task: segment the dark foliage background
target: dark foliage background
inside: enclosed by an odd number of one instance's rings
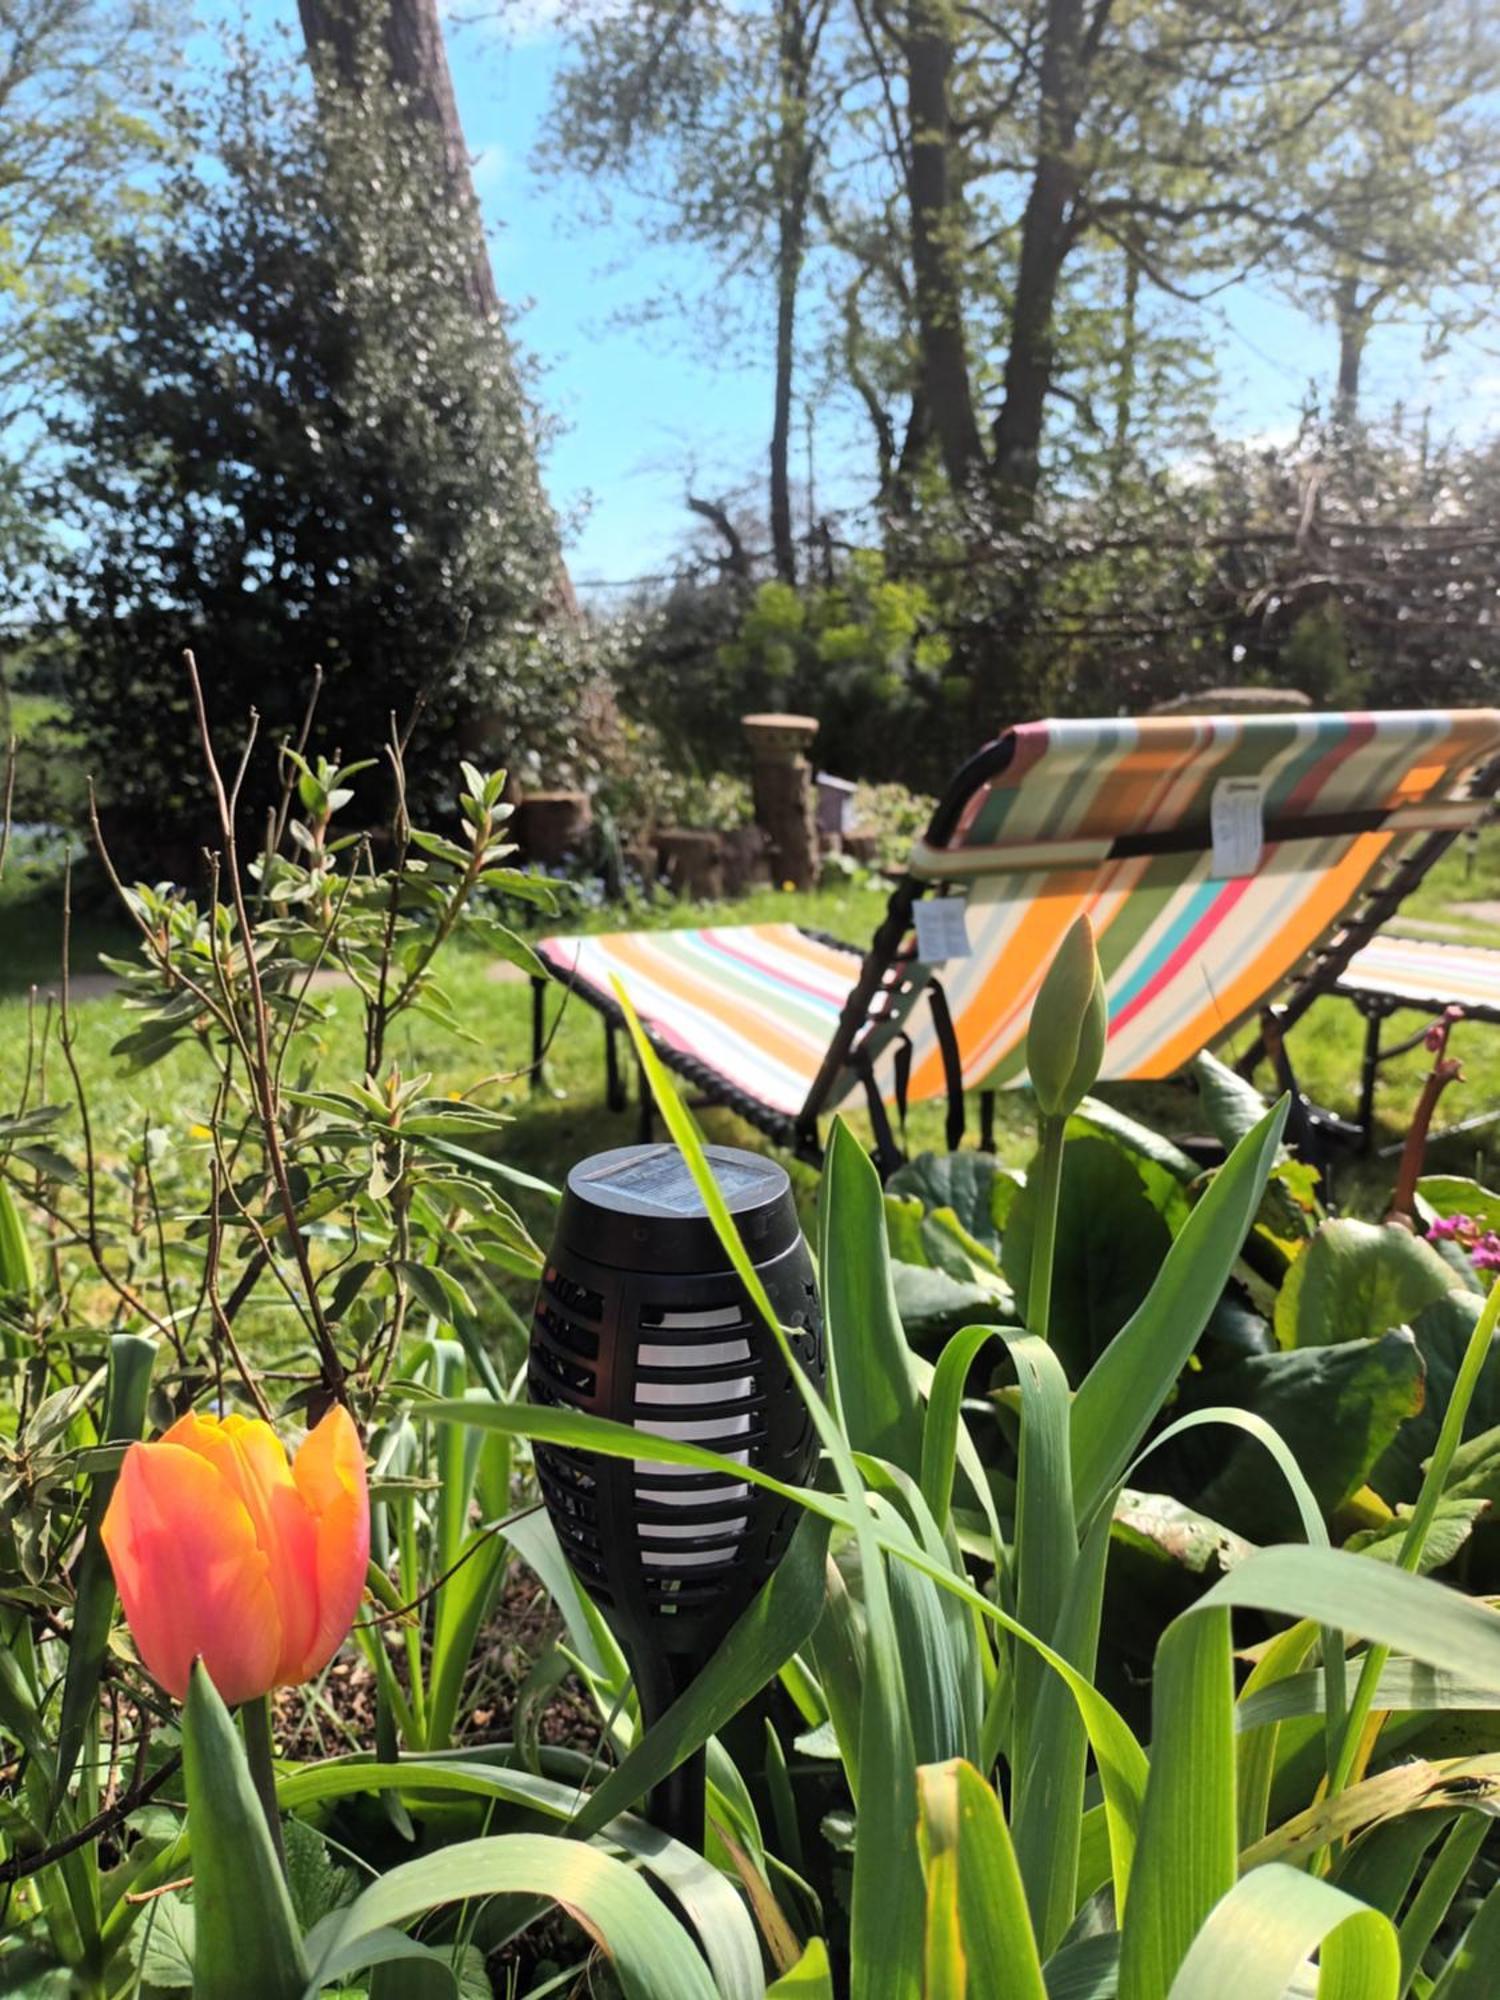
[[[252,705],[263,723],[245,785],[249,805],[265,804],[279,783],[273,745],[298,727],[315,664],[325,672],[318,731],[348,759],[379,753],[393,715],[413,726],[407,763],[418,809],[457,753],[526,744],[535,759],[567,756],[574,660],[551,612],[557,574],[556,529],[536,484],[534,419],[503,324],[478,317],[462,281],[474,247],[464,217],[448,204],[423,131],[406,120],[387,86],[314,107],[304,79],[241,47],[215,101],[166,101],[171,153],[149,220],[107,243],[92,309],[61,336],[64,391],[54,423],[50,512],[60,525],[51,578],[70,643],[62,676],[116,843],[161,857],[210,830],[181,658],[185,645],[199,650],[212,715],[233,734]]]

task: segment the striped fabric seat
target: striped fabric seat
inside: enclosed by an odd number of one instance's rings
[[[1165,1078],[1250,1017],[1342,917],[1382,861],[1412,833],[1465,825],[1476,809],[1453,810],[1449,795],[1466,770],[1500,750],[1500,718],[1493,710],[1044,722],[1013,731],[1014,752],[994,777],[976,789],[947,840],[920,842],[911,864],[918,877],[965,887],[971,955],[941,967],[967,1088],[1024,1082],[1024,1034],[1036,991],[1059,941],[1081,910],[1093,919],[1109,997],[1110,1027],[1103,1076],[1108,1080]],[[1254,874],[1216,877],[1209,828],[1214,787],[1232,778],[1259,780],[1267,836]],[[913,1025],[912,1098],[939,1093],[944,1069],[938,1035],[918,1018]]]
[[[1043,721],[1012,730],[969,760],[937,808],[864,963],[787,925],[547,939],[539,949],[548,966],[612,1018],[617,974],[665,1057],[708,1089],[817,1154],[817,1118],[862,1088],[873,1105],[948,1097],[950,1144],[962,1126],[962,1092],[1023,1083],[1025,1030],[1040,982],[1063,935],[1081,911],[1092,917],[1111,1011],[1105,1078],[1164,1078],[1255,1013],[1342,920],[1377,870],[1423,835],[1442,846],[1483,810],[1459,791],[1466,773],[1500,753],[1500,714],[1493,710]],[[1226,780],[1250,791],[1254,833],[1247,851],[1215,850],[1212,822]]]
[[[1455,1005],[1471,1017],[1500,1021],[1500,949],[1435,942],[1384,933],[1353,955],[1337,982],[1336,991],[1351,998],[1371,997],[1435,1014]]]
[[[752,926],[619,933],[545,940],[540,953],[556,973],[588,992],[612,997],[612,975],[619,975],[634,1005],[663,1048],[737,1082],[762,1104],[791,1118],[800,1111],[837,1030],[840,1013],[859,975],[862,953],[823,942],[787,922]]]

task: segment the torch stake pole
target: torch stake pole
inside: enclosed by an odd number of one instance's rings
[[[645,1815],[659,1831],[701,1853],[704,1849],[706,1800],[706,1750],[701,1745],[648,1794]],[[693,1681],[701,1663],[689,1657],[662,1653],[652,1650],[638,1652],[632,1661],[642,1715],[643,1730],[654,1726]]]

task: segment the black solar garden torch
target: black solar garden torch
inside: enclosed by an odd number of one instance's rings
[[[568,1174],[550,1258],[539,1289],[531,1336],[528,1391],[534,1403],[589,1412],[666,1438],[689,1441],[793,1483],[809,1478],[816,1458],[815,1429],[779,1347],[729,1264],[681,1153],[666,1144],[619,1148],[587,1158]],[[542,1494],[563,1549],[584,1589],[604,1612],[631,1661],[645,1725],[662,1715],[718,1646],[780,1561],[795,1525],[797,1506],[730,1474],[538,1445],[535,1454]],[[769,1158],[729,1147],[709,1146],[708,1163],[797,1358],[820,1385],[823,1369],[822,1327],[812,1268],[785,1170]],[[652,1793],[647,1813],[662,1830],[701,1848],[704,1825],[704,1762],[701,1750]]]

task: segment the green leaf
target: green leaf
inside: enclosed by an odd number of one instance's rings
[[[810,1638],[824,1607],[828,1524],[808,1515],[798,1523],[785,1557],[688,1688],[639,1740],[616,1770],[606,1775],[578,1814],[575,1829],[581,1836],[597,1830],[644,1795],[743,1709]]]
[[[1423,1406],[1423,1371],[1415,1340],[1405,1331],[1393,1331],[1377,1339],[1247,1357],[1227,1367],[1185,1379],[1180,1405],[1186,1413],[1204,1404],[1240,1407],[1262,1418],[1293,1452],[1326,1515],[1363,1485],[1404,1422]],[[1298,1519],[1286,1494],[1265,1484],[1261,1452],[1249,1441],[1230,1444],[1205,1436],[1201,1441],[1179,1443],[1174,1450],[1171,1485],[1207,1516],[1261,1544],[1296,1536]]]
[[[198,2000],[234,2000],[251,1992],[266,2000],[300,2000],[307,1975],[293,1909],[238,1734],[201,1661],[194,1665],[183,1715],[182,1734],[194,1887],[194,1990]]]
[[[118,1470],[97,1474],[91,1484],[83,1549],[76,1570],[74,1615],[58,1728],[54,1810],[66,1791],[90,1722],[97,1716],[100,1684],[116,1603],[113,1574],[101,1538],[103,1520],[118,1477]],[[110,1368],[101,1440],[113,1443],[139,1440],[144,1427],[156,1346],[150,1339],[130,1334],[116,1334],[110,1340]]]
[[[1075,1505],[1085,1520],[1122,1476],[1127,1462],[1174,1387],[1212,1313],[1257,1210],[1279,1145],[1288,1106],[1284,1098],[1241,1142],[1218,1173],[1173,1242],[1145,1300],[1089,1372],[1079,1388],[1072,1407],[1071,1442]]]
[[[1429,2000],[1489,2000],[1493,1992],[1494,1970],[1500,1955],[1500,1884],[1490,1889],[1462,1939],[1431,1989]]]
[[[822,1939],[812,1939],[797,1964],[767,1989],[766,2000],[835,2000],[834,1989],[825,1945]]]
[[[1320,1951],[1319,2000],[1397,2000],[1400,1962],[1395,1932],[1388,1919],[1330,1884],[1279,1863],[1254,1869],[1230,1889],[1210,1913],[1171,1984],[1169,2000],[1269,2000],[1282,2000],[1307,1958]]]
[[[1500,1231],[1500,1195],[1470,1178],[1452,1175],[1424,1175],[1417,1182],[1417,1195],[1435,1215],[1445,1217],[1462,1214],[1472,1217],[1485,1231]]]
[[[334,1800],[376,1796],[397,1797],[401,1787],[416,1811],[430,1809],[432,1793],[457,1795],[516,1807],[554,1822],[560,1833],[575,1833],[579,1796],[576,1779],[566,1783],[503,1763],[480,1761],[496,1752],[480,1752],[468,1757],[422,1758],[377,1762],[362,1755],[305,1766],[278,1781],[278,1797],[289,1810]],[[632,1856],[668,1892],[701,1938],[721,2000],[760,2000],[759,1954],[754,1928],[734,1886],[701,1856],[629,1814],[614,1818],[600,1836],[600,1844]],[[310,1944],[320,1947],[327,1927],[321,1924]]]
[[[925,1211],[950,1210],[966,1232],[994,1255],[998,1255],[1002,1233],[1022,1181],[1012,1170],[1001,1166],[991,1155],[965,1149],[954,1153],[923,1153],[898,1169],[886,1183],[887,1196],[911,1195],[919,1199]]]
[[[1171,1235],[1130,1160],[1109,1140],[1086,1138],[1067,1142],[1064,1151],[1048,1334],[1072,1382],[1079,1380],[1145,1300],[1171,1246]],[[1003,1270],[1018,1299],[1028,1298],[1040,1181],[1033,1170],[1012,1209],[1003,1244]]]
[[[707,1967],[681,1925],[630,1867],[584,1842],[537,1834],[513,1834],[456,1843],[390,1870],[321,1927],[311,1986],[346,1977],[369,1963],[370,1938],[451,1903],[499,1895],[537,1896],[564,1907],[606,1953],[627,2000],[718,2000]],[[273,1991],[242,1985],[234,1992]]]
[[[333,1910],[352,1899],[357,1880],[352,1870],[335,1862],[323,1837],[310,1825],[294,1817],[286,1820],[282,1828],[287,1883],[295,1918],[304,1933]]]
[[[1455,1898],[1463,1891],[1473,1864],[1489,1830],[1489,1816],[1478,1813],[1462,1814],[1449,1830],[1442,1847],[1423,1877],[1422,1883],[1397,1929],[1401,1960],[1401,1991],[1408,1992],[1420,1968],[1423,1957],[1450,1911]]]
[[[1471,1535],[1476,1520],[1490,1509],[1487,1499],[1446,1497],[1440,1499],[1434,1509],[1417,1566],[1422,1574],[1446,1567],[1458,1554]],[[1349,1535],[1343,1546],[1373,1558],[1393,1563],[1399,1561],[1412,1518],[1412,1508],[1402,1505],[1387,1525]]]
[[[1227,1151],[1231,1151],[1265,1118],[1268,1104],[1254,1086],[1209,1052],[1203,1051],[1190,1065],[1210,1129]]]
[[[879,1177],[866,1151],[841,1118],[832,1130],[820,1195],[820,1278],[830,1376],[850,1447],[890,1461],[917,1477],[920,1473],[921,1417],[913,1366],[893,1290]]]
[[[996,1793],[971,1764],[958,1760],[923,1767],[918,1775],[920,1813],[918,1835],[927,1887],[924,2000],[1000,2000],[1047,2000],[1042,1970],[1016,1858]]]
[[[145,1986],[172,1989],[192,1989],[194,1982],[194,1918],[193,1909],[176,1891],[154,1897],[129,1938],[129,1955]]]
[[[1234,1692],[1229,1611],[1217,1609],[1190,1613],[1170,1626],[1157,1650],[1152,1693],[1152,1754],[1130,1891],[1122,1927],[1119,2000],[1162,2000],[1211,1908],[1234,1886],[1237,1854],[1234,1734]]]
[[[1403,1424],[1371,1473],[1370,1482],[1388,1503],[1414,1500],[1422,1484],[1422,1467],[1432,1454],[1463,1360],[1485,1302],[1481,1296],[1453,1290],[1418,1314],[1411,1327],[1426,1371],[1426,1395],[1419,1409]],[[1471,1441],[1489,1429],[1500,1426],[1500,1337],[1498,1333],[1489,1346],[1465,1421],[1465,1432]]]
[[[1294,1262],[1276,1302],[1274,1325],[1282,1347],[1296,1349],[1373,1337],[1414,1320],[1422,1310],[1452,1292],[1455,1279],[1443,1261],[1425,1241],[1400,1228],[1339,1218],[1324,1222]]]
[[[989,1274],[975,1274],[967,1278],[954,1277],[948,1270],[892,1259],[891,1269],[897,1312],[910,1344],[927,1351],[971,1322],[982,1319],[1016,1323],[1017,1316],[1014,1297],[1007,1283]]]

